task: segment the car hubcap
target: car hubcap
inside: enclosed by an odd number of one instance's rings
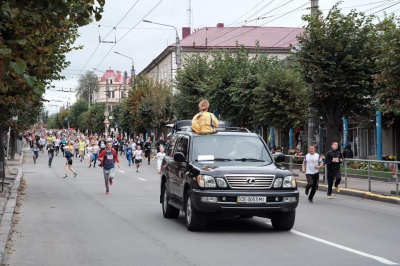
[[[192,213],[191,206],[191,201],[190,197],[188,197],[186,211],[186,215],[188,224],[192,223],[191,222],[191,217]]]
[[[167,200],[166,191],[166,187],[164,190],[163,204],[163,208],[164,212],[166,212]]]

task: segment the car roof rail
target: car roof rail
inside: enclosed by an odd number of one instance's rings
[[[248,128],[241,127],[217,127],[217,131],[234,132],[243,132],[250,133],[252,132],[247,129]]]

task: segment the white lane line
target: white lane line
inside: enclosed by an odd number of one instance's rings
[[[376,256],[363,252],[350,248],[331,242],[303,233],[293,230],[290,231],[290,232],[322,243],[341,249],[360,255],[366,257],[371,258],[375,260],[384,264],[391,265],[399,265],[399,264],[386,259],[381,257]]]
[[[141,178],[137,178],[142,181],[146,181],[146,179]]]
[[[126,173],[122,170],[118,170],[119,172],[124,173]]]

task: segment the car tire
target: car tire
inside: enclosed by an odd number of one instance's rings
[[[283,212],[277,213],[271,218],[271,222],[274,229],[278,231],[288,231],[292,229],[294,225],[295,219],[295,211],[291,212]]]
[[[166,184],[164,184],[162,191],[162,210],[164,218],[167,218],[174,219],[178,218],[180,210],[168,204],[169,197],[166,188]]]
[[[206,213],[203,213],[196,210],[192,202],[191,197],[189,192],[186,196],[185,201],[185,217],[187,229],[190,231],[200,231],[205,229],[207,224],[207,218]]]

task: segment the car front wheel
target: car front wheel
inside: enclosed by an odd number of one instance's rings
[[[193,205],[191,199],[190,194],[189,192],[186,196],[186,200],[185,217],[187,228],[190,231],[199,231],[204,230],[207,224],[207,219],[206,214],[201,212],[197,211]]]
[[[292,229],[294,225],[295,219],[295,211],[291,212],[283,212],[277,213],[271,218],[271,222],[274,229],[280,231],[288,231]]]
[[[162,206],[163,216],[166,218],[174,218],[172,219],[178,218],[179,214],[179,209],[176,208],[168,204],[169,197],[168,196],[166,184],[164,184],[164,186],[162,190]]]

